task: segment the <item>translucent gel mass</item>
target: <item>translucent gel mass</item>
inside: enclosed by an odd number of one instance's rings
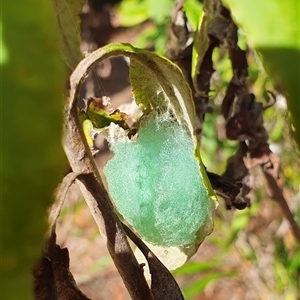
[[[110,194],[119,212],[144,240],[156,245],[167,246],[182,246],[191,244],[194,240],[197,232],[205,220],[208,210],[209,201],[199,173],[199,167],[193,155],[193,143],[190,137],[182,131],[178,123],[154,117],[142,124],[139,130],[139,135],[136,141],[117,141],[110,145],[114,155],[108,162],[104,169],[108,184]]]

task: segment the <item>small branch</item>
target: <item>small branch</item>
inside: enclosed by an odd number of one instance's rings
[[[132,299],[137,300],[143,299],[148,300],[153,299],[148,285],[144,277],[142,269],[139,265],[130,247],[122,226],[118,218],[115,213],[113,206],[102,181],[83,133],[77,114],[77,107],[73,106],[66,112],[63,139],[63,146],[73,171],[81,174],[77,177],[76,181],[95,221],[103,238],[109,252],[115,264]]]
[[[115,212],[114,208],[102,180],[88,145],[78,116],[77,107],[77,102],[80,86],[89,70],[101,59],[103,59],[109,55],[100,49],[95,53],[93,53],[83,60],[80,63],[72,74],[70,80],[70,96],[66,105],[64,116],[63,147],[73,172],[81,174],[77,177],[76,181],[96,223],[110,255],[132,299],[137,300],[143,299],[148,300],[153,300],[153,296],[143,274],[143,270],[137,261],[131,249],[121,223]],[[121,51],[116,51],[115,55],[122,54]]]
[[[300,245],[300,228],[299,228],[289,207],[286,200],[283,195],[282,191],[278,185],[277,182],[272,175],[270,175],[267,171],[263,170],[264,175],[267,181],[271,196],[280,206],[282,210],[284,215],[289,222],[291,227],[292,232],[295,238],[298,242]]]
[[[78,172],[71,172],[65,176],[62,182],[57,189],[56,193],[55,194],[55,201],[51,207],[50,206],[49,215],[49,236],[51,236],[51,232],[55,232],[55,226],[61,210],[67,195],[68,190],[80,173]]]

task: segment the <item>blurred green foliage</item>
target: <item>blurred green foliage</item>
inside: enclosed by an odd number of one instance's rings
[[[119,17],[120,26],[128,27],[137,26],[146,21],[150,20],[154,26],[149,26],[143,30],[143,31],[139,36],[135,46],[141,48],[145,48],[154,47],[157,53],[162,54],[163,52],[167,37],[166,31],[167,27],[171,20],[171,12],[173,1],[169,0],[162,1],[158,0],[153,1],[149,0],[123,0],[117,8],[117,12]]]
[[[120,26],[127,27],[139,26],[140,24],[149,20],[151,24],[145,27],[143,31],[139,35],[135,44],[136,47],[145,49],[147,48],[154,49],[156,53],[163,55],[165,51],[165,47],[168,40],[168,30],[171,20],[172,10],[175,2],[171,0],[123,0],[116,8],[120,24]],[[197,24],[202,5],[196,0],[185,0],[184,7],[193,29],[196,29]]]
[[[2,26],[1,49],[2,53],[1,62],[1,298],[6,300],[21,299],[33,299],[32,291],[33,287],[32,267],[41,254],[45,234],[47,227],[47,209],[53,200],[53,190],[60,180],[64,158],[61,145],[62,111],[62,97],[65,75],[57,44],[57,32],[54,23],[52,7],[50,2],[38,2],[31,0],[22,1],[23,7],[14,1],[7,1],[2,3]]]

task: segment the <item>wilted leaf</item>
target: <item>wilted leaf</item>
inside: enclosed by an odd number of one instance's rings
[[[227,5],[237,23],[243,30],[260,55],[265,68],[276,81],[279,89],[283,91],[286,96],[292,125],[292,131],[296,141],[300,148],[300,111],[299,107],[300,91],[299,87],[300,69],[300,29],[299,25],[300,9],[298,0],[283,1],[279,0],[268,0],[264,1],[254,0],[246,0],[242,1],[238,0],[223,0],[223,3]]]
[[[94,127],[99,129],[108,126],[112,122],[118,125],[124,129],[128,129],[128,124],[127,126],[126,121],[128,117],[125,113],[120,112],[118,109],[112,112],[111,113],[109,108],[105,105],[103,105],[101,98],[91,98],[87,99],[87,107],[85,111],[85,113],[88,118],[93,124]]]
[[[42,300],[71,300],[90,300],[78,288],[72,274],[69,269],[69,253],[67,248],[61,248],[54,241],[49,243],[47,251],[39,260],[36,264],[33,271],[34,277],[34,293],[35,299]]]

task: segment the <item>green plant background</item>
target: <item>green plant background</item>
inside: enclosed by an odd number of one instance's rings
[[[6,1],[2,3],[1,12],[2,31],[1,40],[1,293],[1,298],[10,300],[17,299],[32,299],[33,280],[31,272],[34,264],[41,254],[45,234],[47,227],[46,211],[53,199],[54,190],[61,178],[64,162],[64,158],[61,146],[62,106],[64,83],[66,79],[63,63],[60,57],[57,40],[58,34],[54,18],[51,2],[39,2],[32,0],[25,0],[21,5],[15,1]]]

